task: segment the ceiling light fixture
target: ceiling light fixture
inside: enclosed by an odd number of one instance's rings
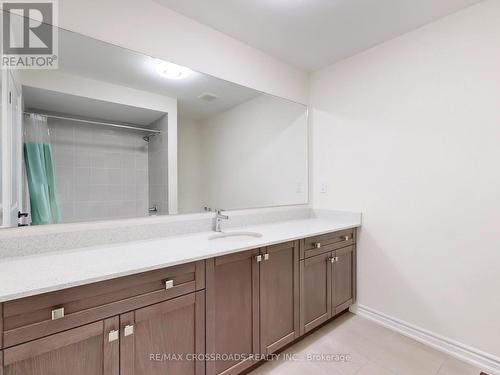
[[[156,60],[156,72],[161,76],[168,79],[173,80],[178,80],[186,78],[193,72],[188,68],[178,65],[160,60]]]

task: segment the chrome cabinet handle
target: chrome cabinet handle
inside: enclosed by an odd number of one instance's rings
[[[174,287],[174,281],[172,280],[166,280],[165,283],[165,288],[166,290],[170,289]]]
[[[108,334],[108,342],[113,342],[118,340],[119,338],[119,331],[117,330],[111,330]]]
[[[134,325],[126,325],[124,328],[124,336],[126,337],[134,334]]]
[[[329,257],[328,259],[327,257],[327,261],[331,263],[334,263],[334,258],[333,257]]]
[[[65,311],[64,307],[60,307],[62,308],[53,309],[51,314],[52,316],[52,320],[57,320],[63,318],[65,315]]]
[[[257,262],[261,262],[262,260],[262,255],[257,255],[255,258]]]
[[[334,262],[338,262],[339,261],[339,257],[335,256],[337,257],[332,258],[334,259]]]
[[[264,260],[267,261],[269,260],[269,254],[267,253],[265,254],[264,255]]]
[[[344,237],[345,241],[348,241],[350,239],[349,235],[348,235]]]
[[[321,243],[319,242],[317,243],[313,243],[313,246],[318,249],[321,248]]]

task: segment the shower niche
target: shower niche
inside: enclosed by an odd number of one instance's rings
[[[123,91],[116,93],[117,102],[107,101],[22,84],[23,107],[22,112],[23,142],[23,179],[24,211],[30,210],[31,224],[43,224],[118,219],[169,213],[168,198],[168,112],[124,104]]]

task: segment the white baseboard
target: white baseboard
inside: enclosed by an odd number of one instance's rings
[[[377,323],[404,335],[414,339],[435,349],[446,353],[472,365],[477,367],[491,375],[500,375],[500,358],[477,349],[436,334],[408,323],[392,317],[368,307],[359,304],[351,307],[350,311],[357,315],[371,320]]]

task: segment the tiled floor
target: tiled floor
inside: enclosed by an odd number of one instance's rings
[[[296,354],[293,360],[282,360],[270,361],[253,371],[250,375],[293,375],[297,374],[342,375],[480,375],[480,370],[422,344],[360,317],[347,313],[337,319],[288,349],[283,354]],[[307,356],[312,354],[343,354],[351,356],[349,361],[323,360],[308,360]]]

